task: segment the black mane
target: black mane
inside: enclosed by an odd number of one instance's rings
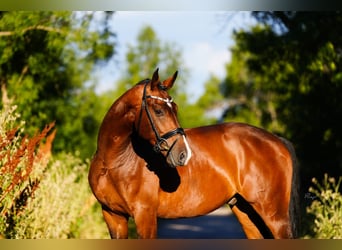
[[[141,85],[149,83],[151,80],[149,79],[146,79],[142,80],[135,85]]]

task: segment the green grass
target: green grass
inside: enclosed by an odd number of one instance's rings
[[[128,234],[129,234],[128,238],[131,239],[137,239],[138,237],[137,231],[136,230],[136,226],[133,218],[130,217],[128,223]]]

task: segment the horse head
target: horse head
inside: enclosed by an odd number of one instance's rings
[[[154,73],[151,80],[143,81],[141,85],[142,90],[140,110],[135,120],[135,128],[138,136],[150,142],[155,152],[163,155],[166,159],[166,161],[171,167],[182,166],[186,165],[191,157],[191,151],[184,131],[180,126],[177,117],[177,106],[173,101],[168,92],[172,87],[177,77],[177,72],[172,76],[161,82],[159,78],[158,69]]]

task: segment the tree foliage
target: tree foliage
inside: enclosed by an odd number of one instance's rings
[[[341,131],[342,123],[342,105],[341,101],[342,85],[342,16],[340,12],[253,12],[260,24],[248,31],[240,31],[235,33],[236,44],[233,49],[233,58],[231,63],[227,65],[227,76],[223,84],[225,97],[237,100],[235,105],[231,105],[226,114],[226,120],[243,119],[276,132],[290,139],[295,145],[302,167],[302,177],[306,186],[312,176],[322,176],[326,171],[329,175],[336,176],[340,175],[342,168],[342,135]]]
[[[126,69],[123,73],[122,77],[117,84],[116,92],[122,93],[140,81],[151,77],[155,69],[159,68],[159,74],[161,78],[173,75],[175,71],[181,71],[177,79],[177,83],[172,90],[175,95],[183,93],[181,84],[182,85],[186,84],[187,71],[184,65],[181,49],[174,43],[161,41],[156,33],[151,26],[144,26],[138,34],[135,43],[128,44],[128,51],[126,54]]]
[[[8,99],[12,100],[18,107],[18,111],[27,123],[29,133],[55,120],[58,132],[54,147],[56,151],[67,151],[78,150],[85,156],[89,156],[94,149],[89,147],[91,140],[95,140],[96,132],[96,123],[91,112],[95,112],[96,100],[85,94],[90,89],[87,85],[91,79],[91,73],[96,66],[108,60],[115,54],[115,35],[110,29],[108,23],[112,13],[92,12],[71,12],[37,11],[29,12],[21,11],[0,13],[0,83],[5,104],[4,93],[8,94]]]
[[[167,41],[161,41],[156,33],[151,26],[146,26],[141,29],[134,44],[128,44],[128,51],[126,55],[126,69],[123,73],[122,77],[116,84],[116,89],[109,96],[106,92],[103,96],[107,101],[111,95],[112,102],[131,87],[140,81],[147,78],[151,78],[152,74],[156,68],[159,68],[159,74],[162,81],[176,72],[179,71],[176,83],[170,91],[170,94],[173,98],[180,108],[178,114],[181,125],[185,127],[192,127],[201,124],[204,112],[197,106],[189,103],[185,89],[186,84],[186,80],[188,76],[188,69],[185,67],[182,56],[182,52],[177,44]]]

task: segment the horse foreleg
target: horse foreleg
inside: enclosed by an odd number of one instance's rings
[[[157,237],[157,217],[156,212],[154,209],[148,208],[144,208],[146,209],[141,208],[139,211],[134,214],[134,218],[136,226],[138,236],[142,239],[153,239]]]
[[[128,217],[114,213],[105,208],[102,209],[103,216],[109,230],[110,235],[112,239],[127,239],[128,237]]]

